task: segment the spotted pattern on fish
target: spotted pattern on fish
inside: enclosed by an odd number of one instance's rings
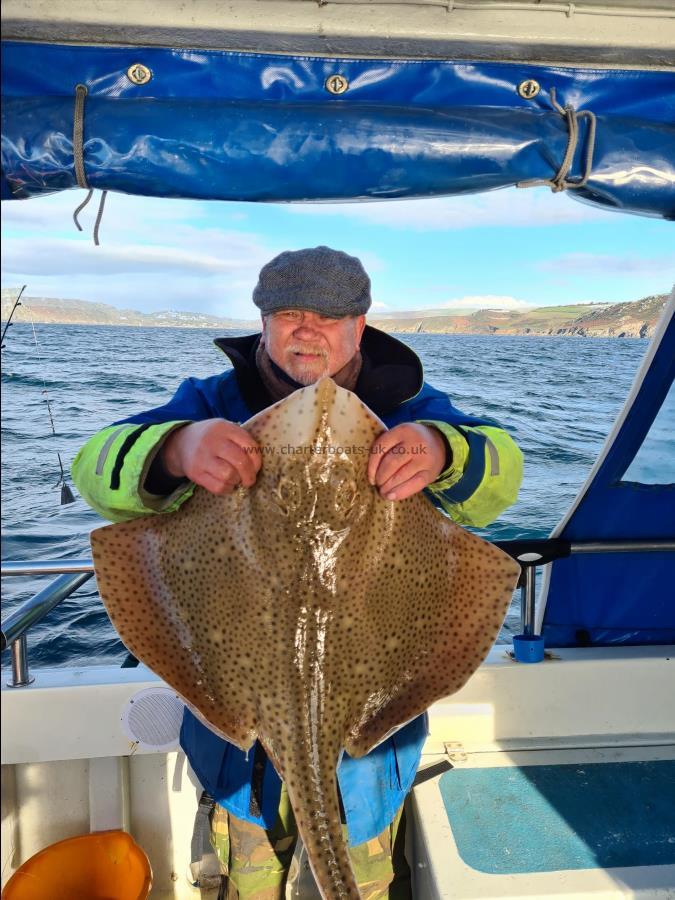
[[[220,498],[200,488],[177,512],[141,518],[93,531],[92,543],[98,586],[112,620],[125,646],[183,696],[190,707],[217,732],[246,751],[258,736],[286,787],[321,895],[332,900],[359,897],[341,830],[335,771],[342,749],[358,758],[434,702],[462,687],[487,654],[503,621],[520,568],[506,554],[451,522],[421,494],[400,502],[384,501],[365,476],[370,446],[386,426],[354,395],[325,378],[259,413],[244,426],[262,447],[263,464],[255,485]]]

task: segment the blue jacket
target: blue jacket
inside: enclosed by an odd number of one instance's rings
[[[363,366],[355,391],[390,427],[408,421],[423,421],[438,427],[446,439],[452,458],[451,465],[426,492],[432,501],[455,517],[479,524],[472,512],[472,502],[492,519],[515,498],[522,471],[521,454],[508,436],[494,423],[464,415],[453,406],[446,395],[423,382],[421,362],[409,348],[388,335],[367,326],[362,342]],[[166,423],[221,417],[241,423],[271,403],[254,365],[258,335],[215,341],[231,358],[234,369],[209,378],[184,380],[170,403],[124,421],[126,426],[141,426],[126,430],[117,423],[99,434],[81,451],[72,469],[77,484],[91,504],[109,518],[123,518],[129,502],[121,498],[115,509],[114,490],[96,490],[97,477],[106,478],[107,467],[113,467],[113,478],[122,498],[125,474],[138,481],[138,471],[145,472],[146,491],[152,475],[133,454],[148,453],[147,446],[167,436]],[[391,736],[365,757],[355,761],[345,753],[338,768],[338,781],[351,845],[356,845],[376,837],[391,821],[412,785],[427,732],[427,716],[420,716]],[[181,732],[181,744],[199,780],[214,799],[238,817],[269,828],[274,824],[279,803],[281,782],[259,744],[247,754],[215,735],[186,709]],[[148,509],[139,501],[132,512],[162,511],[156,504]],[[177,485],[167,484],[153,493],[169,494]],[[156,426],[157,438],[151,436]]]

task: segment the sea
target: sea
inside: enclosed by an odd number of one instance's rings
[[[88,533],[103,522],[74,490],[68,469],[80,446],[99,428],[143,410],[165,403],[186,376],[206,377],[229,367],[229,361],[213,344],[213,338],[242,331],[220,332],[206,329],[114,327],[14,324],[8,331],[2,352],[2,560],[63,560],[90,556]],[[525,477],[518,501],[489,528],[476,530],[483,537],[495,540],[546,537],[568,509],[583,484],[621,408],[647,348],[647,340],[607,338],[406,334],[397,336],[421,356],[428,382],[447,393],[455,406],[465,413],[493,418],[510,431],[525,455]],[[31,667],[121,664],[127,655],[108,618],[92,579],[57,607],[27,634]],[[21,576],[2,579],[2,619],[55,578]],[[520,629],[519,593],[515,596],[498,642],[506,644]],[[77,501],[60,505],[60,459]],[[3,667],[10,663],[7,651],[2,658]]]

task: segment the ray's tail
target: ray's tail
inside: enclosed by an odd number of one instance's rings
[[[281,775],[286,783],[299,834],[306,848],[310,864],[318,887],[324,900],[360,900],[361,895],[353,872],[340,818],[336,772],[340,748],[325,749],[322,753],[308,734],[281,763]]]

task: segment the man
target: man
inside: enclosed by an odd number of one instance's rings
[[[355,392],[390,428],[372,446],[367,476],[386,500],[401,501],[426,488],[428,498],[462,524],[485,526],[515,500],[522,477],[522,455],[512,440],[496,423],[464,415],[452,406],[446,395],[424,383],[421,363],[413,351],[392,337],[366,325],[365,315],[371,303],[369,279],[358,258],[324,247],[280,254],[262,269],[252,298],[262,313],[262,334],[215,341],[232,360],[233,369],[207,379],[187,379],[168,404],[102,430],[85,445],[73,463],[73,477],[84,498],[105,517],[114,520],[177,509],[198,484],[217,495],[254,484],[263,459],[255,442],[240,424],[262,409],[328,373],[340,386]],[[259,744],[248,756],[215,735],[186,710],[180,741],[200,782],[217,804],[211,818],[212,839],[228,881],[228,898],[283,898],[297,836],[285,790]],[[355,872],[364,899],[410,897],[409,874],[403,855],[402,803],[414,779],[426,733],[426,718],[422,715],[395,733],[360,761],[344,755],[338,770],[340,794]]]

